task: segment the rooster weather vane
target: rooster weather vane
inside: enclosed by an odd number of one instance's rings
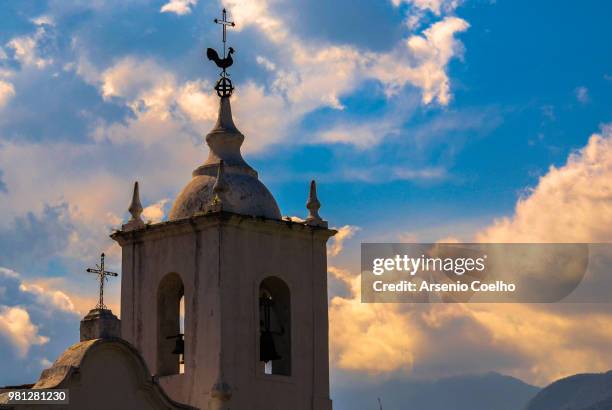
[[[226,51],[227,27],[235,27],[235,23],[227,19],[227,13],[226,9],[222,9],[222,19],[214,19],[214,23],[222,25],[223,41],[223,58],[220,58],[216,50],[212,48],[207,48],[206,55],[209,60],[214,61],[217,66],[222,69],[220,77],[215,86],[215,89],[219,97],[230,97],[234,89],[234,88],[226,70],[233,64],[232,54],[234,53],[234,49],[231,47]]]

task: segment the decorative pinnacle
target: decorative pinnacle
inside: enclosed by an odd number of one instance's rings
[[[133,194],[131,203],[128,209],[131,215],[131,219],[122,227],[123,231],[137,229],[145,225],[141,217],[143,209],[140,199],[139,192],[139,184],[137,180],[134,184]]]
[[[224,162],[225,161],[221,160],[220,161],[218,169],[216,181],[213,187],[213,191],[215,194],[219,194],[223,193],[227,191],[227,184],[225,180],[224,166]]]
[[[223,202],[222,196],[223,198],[224,193],[228,191],[228,186],[225,180],[224,165],[224,161],[220,160],[218,168],[216,180],[213,186],[213,198],[210,204],[209,208],[209,212],[218,212],[222,210]]]
[[[128,210],[132,216],[132,220],[140,219],[141,215],[143,211],[143,208],[140,201],[139,192],[139,185],[138,181],[135,181],[134,185],[132,201]]]
[[[313,226],[327,227],[327,222],[322,219],[319,214],[319,210],[321,205],[317,197],[316,184],[315,180],[312,180],[310,185],[309,198],[306,204],[306,208],[309,210],[309,214],[306,220],[306,224]]]

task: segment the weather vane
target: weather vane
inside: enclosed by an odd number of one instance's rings
[[[96,269],[90,268],[86,269],[87,272],[97,274],[99,277],[99,302],[95,309],[106,309],[103,299],[104,287],[104,281],[108,280],[108,276],[116,277],[118,274],[113,272],[105,271],[104,266],[105,255],[102,252],[101,256],[101,260],[100,265],[96,265]]]
[[[222,25],[223,41],[223,58],[220,58],[216,50],[212,48],[207,48],[206,54],[208,59],[215,62],[218,67],[223,70],[220,74],[220,78],[215,85],[215,89],[219,97],[230,97],[234,88],[227,72],[226,71],[233,63],[232,55],[235,50],[231,47],[226,51],[227,27],[235,27],[235,23],[227,19],[227,13],[226,9],[222,9],[222,19],[214,19],[214,23]]]

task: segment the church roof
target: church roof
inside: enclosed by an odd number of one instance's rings
[[[71,346],[55,361],[51,367],[43,371],[39,380],[31,389],[68,389],[70,397],[69,409],[90,409],[94,410],[114,408],[145,409],[175,409],[196,410],[194,407],[176,402],[167,395],[156,379],[151,377],[151,373],[139,352],[128,342],[119,338],[104,338],[82,341]],[[0,395],[0,405],[8,402],[7,393]]]
[[[169,214],[169,220],[175,220],[190,217],[200,213],[222,210],[239,214],[263,217],[271,219],[281,219],[281,214],[275,199],[266,187],[258,178],[257,172],[245,162],[242,156],[240,149],[245,136],[238,130],[233,121],[229,96],[220,97],[220,103],[218,119],[214,127],[205,138],[210,150],[206,162],[193,171],[191,180],[178,195]]]

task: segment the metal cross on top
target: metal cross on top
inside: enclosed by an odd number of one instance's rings
[[[220,20],[216,18],[214,20],[215,23],[222,25],[223,39],[223,58],[227,57],[226,56],[226,48],[227,26],[234,27],[235,23],[227,20],[227,12],[225,8],[222,11],[222,19]]]
[[[114,272],[105,271],[104,266],[104,262],[105,256],[103,252],[101,255],[101,260],[100,265],[96,265],[96,269],[92,268],[85,269],[88,272],[97,274],[99,278],[99,302],[95,309],[107,309],[103,302],[104,282],[108,280],[107,276],[115,277],[119,275]]]

